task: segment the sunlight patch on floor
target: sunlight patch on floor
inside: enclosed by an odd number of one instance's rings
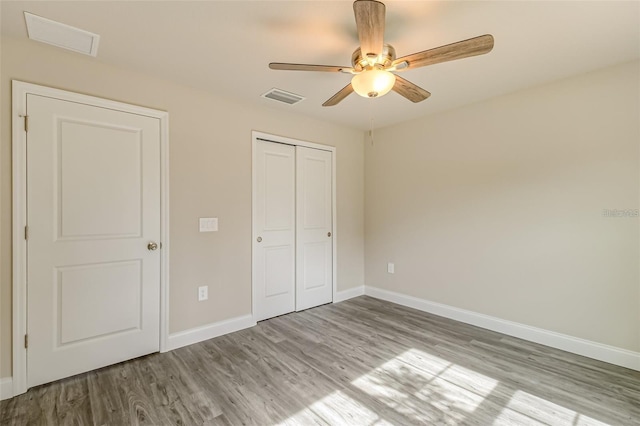
[[[547,424],[573,426],[608,426],[608,423],[603,423],[590,417],[528,393],[523,391],[516,391],[506,406],[495,420],[495,425],[512,424]]]
[[[606,424],[580,413],[513,387],[492,378],[417,349],[410,349],[352,381],[350,386],[333,392],[285,420],[282,424],[313,424],[318,417],[331,424],[387,425],[390,412],[400,413],[413,422],[425,424],[460,423],[468,419],[496,425],[527,425],[608,426]],[[371,404],[371,399],[375,400],[375,406]],[[366,397],[359,397],[362,391]]]
[[[449,419],[463,420],[479,406],[487,395],[494,389],[498,381],[473,371],[451,363],[439,357],[415,349],[411,349],[353,381],[352,384],[369,395],[382,402],[388,407],[410,418],[420,422],[439,422],[445,417]]]
[[[312,419],[320,417],[321,419],[330,424],[353,424],[372,426],[386,426],[391,424],[382,419],[375,413],[362,404],[340,391],[335,391],[302,410],[279,424],[284,425],[316,424]]]

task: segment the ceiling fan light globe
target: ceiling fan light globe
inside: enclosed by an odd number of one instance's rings
[[[379,69],[369,69],[355,75],[352,79],[351,83],[354,90],[360,96],[367,98],[384,96],[386,94],[393,88],[396,78],[391,72]]]

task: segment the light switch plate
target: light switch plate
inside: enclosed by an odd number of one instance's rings
[[[218,231],[218,218],[199,218],[199,231],[202,232],[213,232]]]

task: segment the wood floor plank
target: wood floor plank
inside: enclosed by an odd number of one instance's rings
[[[56,403],[57,421],[62,425],[91,425],[93,422],[91,411],[91,405],[88,390],[86,375],[79,375],[61,380],[61,388]]]
[[[154,354],[31,389],[25,394],[0,402],[1,425],[148,425],[406,425],[417,424],[446,425],[640,425],[640,373],[365,296],[259,322],[258,326],[162,354]]]
[[[123,405],[119,390],[114,380],[114,376],[110,370],[118,367],[110,367],[112,368],[103,369],[88,373],[87,378],[88,387],[91,404],[91,411],[93,424],[99,426],[117,423],[126,424],[127,417],[125,408]]]

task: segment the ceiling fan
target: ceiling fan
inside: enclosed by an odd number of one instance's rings
[[[364,97],[374,98],[382,96],[392,90],[415,103],[425,100],[430,96],[429,92],[401,77],[391,71],[401,71],[488,53],[492,50],[494,43],[493,36],[488,34],[397,58],[393,47],[383,41],[385,22],[385,4],[374,0],[356,0],[353,5],[360,46],[352,55],[352,67],[283,63],[270,63],[269,68],[276,70],[339,72],[354,74],[351,82],[324,103],[323,106],[334,106],[354,91]]]

